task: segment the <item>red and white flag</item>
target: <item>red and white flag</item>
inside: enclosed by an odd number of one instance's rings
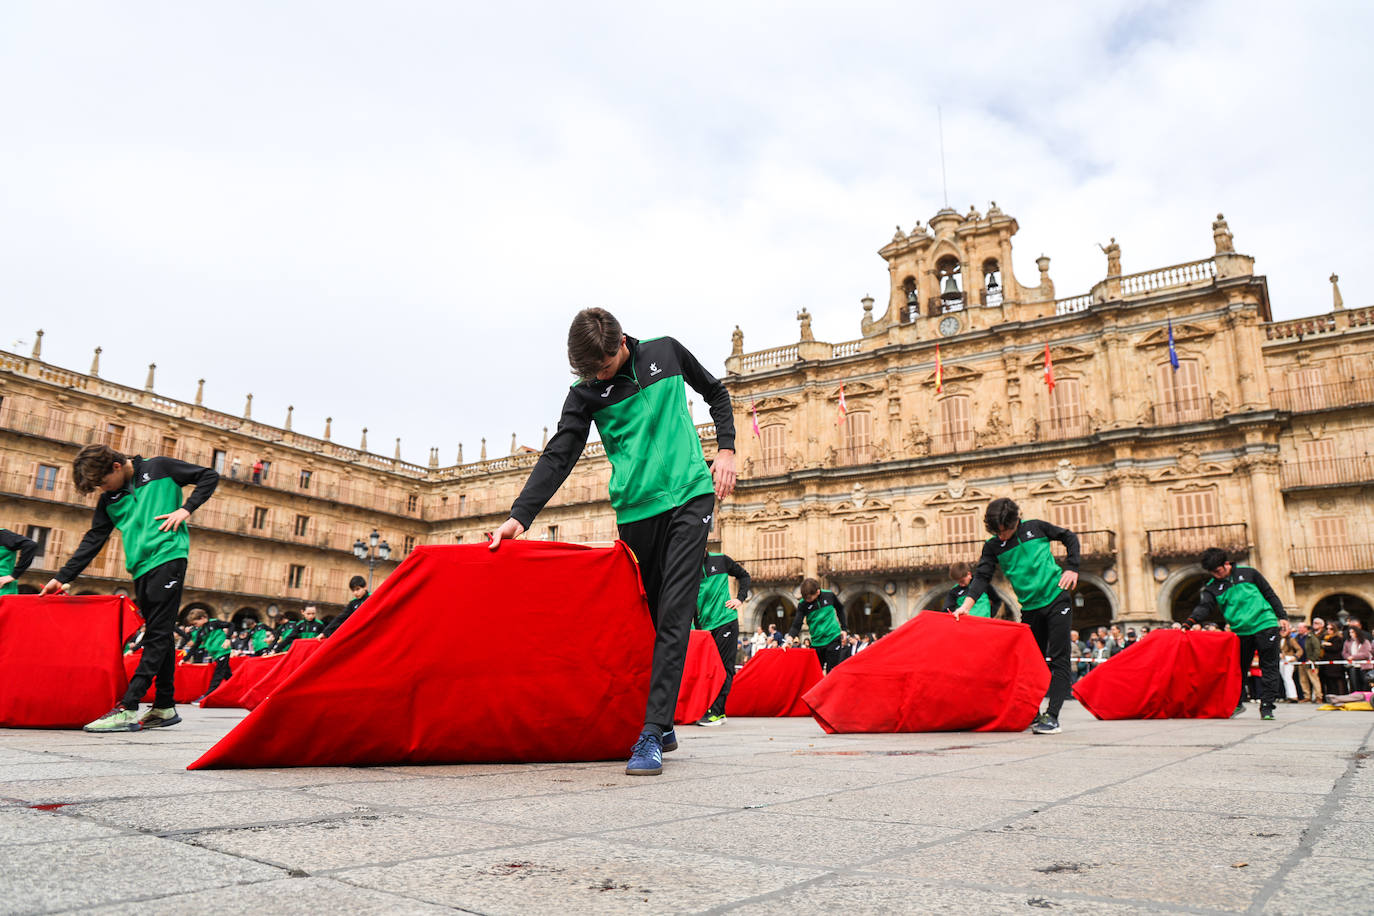
[[[935,356],[936,360],[935,371],[936,390],[937,394],[942,392],[943,369],[939,345],[937,342],[935,350]]]
[[[1044,369],[1044,378],[1049,392],[1052,393],[1055,387],[1052,361],[1048,344],[1047,342],[1045,346]]]
[[[755,401],[751,399],[751,407],[753,434],[757,437],[761,437],[760,427],[758,422],[757,409]]]
[[[844,385],[842,382],[839,389],[838,412],[838,423],[842,425],[845,421],[847,409],[844,392]]]

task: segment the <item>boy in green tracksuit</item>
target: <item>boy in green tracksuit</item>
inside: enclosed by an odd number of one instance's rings
[[[1079,540],[1073,532],[1040,520],[1021,520],[1018,504],[1008,498],[993,499],[985,513],[985,527],[993,536],[986,541],[966,594],[953,612],[957,617],[971,612],[978,599],[986,593],[996,569],[1000,567],[1021,604],[1021,621],[1029,626],[1043,657],[1047,658],[1051,676],[1046,709],[1032,722],[1031,731],[1039,736],[1061,732],[1058,716],[1070,689],[1070,641],[1072,605],[1071,590],[1077,585],[1080,556]],[[1062,570],[1051,551],[1050,540],[1064,544],[1067,553]]]
[[[969,614],[976,617],[1006,619],[1012,619],[1010,604],[995,590],[990,587],[977,598]],[[950,565],[949,575],[956,583],[947,594],[942,611],[949,612],[958,607],[968,592],[972,579],[972,569],[966,562],[957,562]]]
[[[31,564],[38,546],[35,541],[4,528],[0,528],[0,597],[18,594],[16,580],[26,572]]]
[[[660,775],[663,753],[677,747],[673,721],[702,571],[702,560],[714,517],[716,498],[728,498],[735,485],[734,424],[729,392],[685,347],[671,337],[639,340],[625,334],[616,318],[604,309],[590,308],[577,313],[568,332],[568,362],[579,380],[566,395],[557,428],[511,508],[510,517],[493,535],[488,547],[496,551],[503,539],[524,533],[567,476],[584,449],[593,421],[597,426],[611,469],[608,498],[616,514],[619,536],[636,556],[656,633],[644,726],[626,764],[627,775]],[[688,384],[707,400],[715,427],[718,453],[708,466],[685,396]]]
[[[794,639],[799,637],[803,623],[807,624],[810,635],[810,646],[817,654],[824,671],[828,673],[840,662],[841,638],[846,625],[843,608],[833,592],[821,589],[818,580],[811,578],[803,580],[800,591],[803,600],[795,612],[789,634]]]
[[[73,461],[73,484],[83,493],[100,490],[91,527],[67,563],[43,588],[42,595],[64,591],[97,555],[116,527],[122,534],[126,565],[135,582],[135,600],[145,622],[141,661],[122,700],[110,712],[84,727],[90,732],[119,732],[174,725],[181,721],[174,708],[174,634],[187,567],[190,531],[184,526],[191,513],[212,495],[220,478],[214,470],[166,457],[127,457],[105,445],[92,445],[82,448]],[[156,687],[154,707],[140,719],[138,712],[140,699],[155,680]],[[193,492],[183,500],[183,487],[194,486]]]
[[[260,621],[252,630],[249,638],[251,651],[254,656],[268,655],[273,649],[276,639],[276,634],[272,627]]]
[[[194,663],[214,663],[215,667],[206,695],[214,691],[222,681],[231,678],[229,659],[231,651],[228,635],[229,624],[217,619],[211,620],[205,610],[197,608],[190,613],[187,623],[193,628],[186,646],[188,660]]]
[[[697,611],[695,621],[696,628],[709,631],[716,643],[725,672],[725,681],[718,695],[706,713],[696,724],[700,726],[713,727],[726,723],[725,706],[735,673],[735,658],[738,646],[739,625],[738,612],[748,597],[750,586],[750,576],[742,566],[727,555],[707,552],[703,565],[703,578],[699,587]],[[731,575],[737,579],[737,598],[730,598],[728,579]]]
[[[1212,577],[1202,588],[1198,603],[1183,625],[1189,628],[1207,619],[1217,608],[1239,638],[1239,660],[1242,682],[1249,674],[1251,660],[1258,651],[1261,672],[1260,689],[1260,715],[1263,720],[1272,720],[1280,689],[1280,638],[1278,621],[1288,617],[1282,603],[1265,578],[1254,568],[1232,565],[1224,550],[1209,547],[1199,558],[1199,565]],[[1243,694],[1232,717],[1244,712],[1245,704]]]

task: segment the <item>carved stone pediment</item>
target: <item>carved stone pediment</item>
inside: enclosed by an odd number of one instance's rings
[[[1057,367],[1062,364],[1089,359],[1096,355],[1093,351],[1071,344],[1051,345],[1051,355],[1052,363]],[[1044,366],[1044,352],[1043,347],[1035,356],[1025,361],[1020,369],[1025,372],[1043,372]]]
[[[1049,495],[1061,495],[1074,493],[1089,489],[1098,489],[1106,486],[1105,481],[1100,478],[1092,476],[1074,476],[1068,484],[1063,483],[1058,477],[1042,482],[1030,488],[1028,492],[1030,496]]]
[[[1199,461],[1188,469],[1183,468],[1182,464],[1160,470],[1151,474],[1148,479],[1152,482],[1179,480],[1200,477],[1227,476],[1232,473],[1231,469],[1217,463]]]
[[[864,498],[860,504],[852,500],[847,500],[829,508],[829,515],[845,515],[857,513],[891,512],[892,506],[885,501],[872,498]]]
[[[1190,323],[1176,323],[1173,327],[1175,344],[1185,341],[1202,341],[1208,339],[1214,335],[1214,330],[1201,325]],[[1167,347],[1169,341],[1167,327],[1155,329],[1136,343],[1137,348]]]
[[[943,364],[943,384],[947,386],[961,382],[973,382],[980,378],[983,373],[975,369],[960,365]],[[936,384],[936,378],[933,368],[921,381],[922,386],[933,388]]]
[[[886,388],[877,386],[861,381],[846,382],[844,386],[844,394],[847,401],[854,398],[886,393]],[[832,401],[838,401],[840,394],[840,388],[838,385],[828,392],[827,398]]]
[[[928,498],[922,502],[923,506],[944,508],[968,502],[984,503],[993,498],[991,494],[976,487],[966,487],[960,497],[954,497],[948,488]]]
[[[754,402],[753,407],[760,413],[790,409],[796,407],[797,403],[795,399],[777,396],[766,396]]]

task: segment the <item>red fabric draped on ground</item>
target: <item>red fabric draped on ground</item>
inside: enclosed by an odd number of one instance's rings
[[[1202,718],[1228,718],[1234,710],[1240,697],[1239,652],[1238,638],[1231,632],[1169,630],[1152,630],[1136,644],[1114,656],[1078,681],[1073,690],[1080,703],[1099,719]]]
[[[128,687],[122,659],[123,644],[142,623],[129,599],[117,596],[46,597],[21,595],[0,597],[0,727],[80,728],[110,710]]]
[[[724,683],[725,673],[714,638],[708,630],[692,630],[689,639],[688,649],[674,719],[676,724],[693,724],[703,717],[718,694]]]
[[[781,717],[808,716],[812,713],[801,697],[824,676],[816,653],[810,649],[765,649],[757,652],[736,675],[726,705],[727,716],[756,717]]]
[[[232,678],[224,681],[201,702],[202,708],[250,708],[244,702],[244,697],[257,682],[265,677],[282,662],[286,655],[272,655],[256,657],[239,657],[231,659]]]
[[[213,675],[214,664],[194,664],[177,662],[174,676],[174,703],[190,703],[206,693]],[[126,675],[126,682],[131,679],[141,659],[141,650],[124,656],[124,668]],[[156,682],[154,681],[141,699],[141,703],[152,703],[155,699]]]
[[[1049,684],[1049,670],[1027,626],[1014,622],[922,611],[915,618],[840,665],[803,697],[819,724],[829,733],[960,731],[1018,731],[1030,725]]]
[[[324,641],[319,639],[293,641],[287,651],[277,657],[279,664],[266,668],[255,681],[247,685],[240,697],[242,707],[251,710],[256,708],[323,646]]]
[[[347,622],[243,721],[190,768],[482,762],[587,761],[626,757],[643,724],[654,635],[635,562],[623,543],[602,550],[562,543],[505,541],[495,553],[482,544],[417,547]],[[512,648],[482,639],[495,623],[512,637]]]

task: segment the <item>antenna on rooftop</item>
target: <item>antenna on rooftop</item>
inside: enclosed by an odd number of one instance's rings
[[[948,208],[948,203],[947,180],[945,162],[941,108],[937,105],[937,122],[939,130],[939,136],[940,152],[942,175],[942,184],[944,196],[944,207]]]

